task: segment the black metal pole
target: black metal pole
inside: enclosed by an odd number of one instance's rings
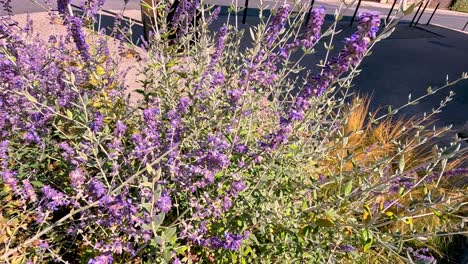
[[[388,21],[390,16],[396,4],[396,2],[399,0],[394,0],[394,1],[390,10],[387,16],[386,21],[387,23]]]
[[[420,2],[419,7],[417,10],[417,11],[414,16],[409,26],[410,27],[411,27],[415,19],[419,12],[422,5],[422,2]]]
[[[462,30],[463,32],[468,25],[468,23],[467,21],[465,25]]]
[[[247,13],[248,9],[249,0],[245,0],[245,5],[244,10],[242,23],[245,24],[246,22]]]
[[[419,21],[421,18],[430,1],[431,0],[427,0],[425,5],[416,22],[415,25],[416,26],[418,25]]]
[[[432,19],[438,8],[440,4],[440,1],[436,6],[434,10],[426,24],[427,27],[430,23],[430,22]]]
[[[361,0],[358,0],[358,4],[357,5],[354,13],[350,23],[350,26],[352,26],[356,15],[361,3]]]
[[[310,6],[307,16],[305,23],[307,25],[309,21],[312,9],[313,9],[314,1],[316,0],[312,0]]]

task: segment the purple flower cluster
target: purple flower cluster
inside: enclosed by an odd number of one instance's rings
[[[16,196],[21,197],[23,201],[31,202],[35,202],[37,200],[37,196],[33,187],[28,179],[23,179],[20,184],[17,177],[17,173],[9,169],[9,158],[8,153],[9,141],[5,140],[0,142],[0,174],[4,184],[10,188]]]
[[[347,244],[340,244],[337,248],[337,250],[343,252],[348,253],[353,252],[355,251],[355,247],[352,246]]]
[[[413,257],[413,261],[417,264],[435,264],[436,262],[435,258],[430,254],[430,250],[427,248],[422,248],[416,249],[416,250],[410,247],[409,246],[408,251],[411,255]]]
[[[211,54],[210,62],[203,72],[200,83],[196,85],[195,95],[197,98],[204,99],[210,96],[215,88],[216,87],[224,83],[224,77],[223,73],[215,72],[215,69],[221,58],[224,51],[225,46],[226,36],[228,32],[228,26],[222,26],[219,31],[216,38],[215,50],[213,54]],[[205,86],[208,86],[208,88],[204,89]]]
[[[272,85],[277,79],[277,67],[280,57],[277,53],[271,53],[271,47],[278,38],[284,29],[291,9],[290,4],[286,4],[279,8],[276,14],[267,27],[260,51],[253,57],[252,61],[247,61],[247,69],[244,69],[241,73],[241,78],[238,85],[244,89],[236,89],[232,91],[228,91],[228,94],[235,92],[242,95],[245,91],[245,87],[249,87],[249,83],[257,87]],[[231,105],[235,110],[237,103],[241,100],[231,100]],[[279,51],[282,56],[287,52],[283,49]]]
[[[70,4],[71,0],[57,0],[57,9],[60,14],[67,14],[68,10],[68,5]]]
[[[102,254],[90,260],[89,260],[88,264],[109,264],[113,263],[113,258],[111,254]]]
[[[51,186],[47,185],[48,186],[44,186],[41,190],[45,198],[44,205],[47,209],[54,211],[59,209],[59,207],[64,206],[66,206],[70,204],[70,197],[69,197],[65,194],[52,188]]]
[[[217,20],[217,19],[219,15],[221,10],[221,6],[217,6],[212,12],[208,18],[206,23],[208,24],[206,25],[210,25],[214,22],[213,21]]]
[[[94,17],[98,12],[100,8],[104,5],[104,0],[89,0],[87,1],[82,3],[81,7],[84,12],[86,16],[90,17]]]
[[[267,28],[266,33],[265,41],[264,43],[268,49],[277,39],[280,34],[285,27],[289,14],[291,10],[291,6],[289,4],[285,4],[277,10],[277,13]]]
[[[278,131],[267,136],[267,141],[260,144],[266,149],[274,149],[287,142],[290,133],[291,133],[293,124],[304,119],[306,111],[310,108],[310,97],[323,95],[327,88],[335,82],[338,78],[352,67],[356,67],[363,58],[372,40],[376,35],[380,24],[380,20],[378,15],[370,13],[363,13],[359,15],[358,31],[350,37],[346,39],[344,49],[339,53],[337,57],[331,59],[326,65],[322,73],[311,79],[302,90],[291,107],[287,117],[281,119],[280,123],[281,127]]]
[[[321,29],[324,22],[325,16],[326,15],[325,11],[326,11],[324,7],[319,7],[321,8],[315,8],[311,10],[310,15],[310,19],[306,27],[306,32],[304,38],[302,42],[302,45],[307,48],[310,48],[318,41],[321,36]]]
[[[214,249],[224,249],[232,251],[239,251],[241,247],[244,240],[247,239],[250,233],[249,232],[245,232],[241,234],[232,233],[228,231],[226,231],[223,236],[214,236],[207,238],[198,237],[194,235],[189,236],[189,239],[194,242],[201,246]],[[207,230],[203,230],[199,233],[203,233]]]
[[[143,115],[143,121],[142,132],[134,134],[132,137],[133,142],[135,146],[133,153],[133,156],[140,160],[144,164],[146,164],[148,160],[152,160],[153,158],[157,157],[160,150],[161,145],[160,136],[160,123],[159,118],[160,112],[157,107],[152,107],[144,110]]]
[[[288,53],[301,46],[307,49],[311,49],[317,43],[321,36],[321,29],[324,22],[326,13],[324,6],[319,8],[315,8],[311,10],[310,15],[310,19],[306,26],[305,32],[302,39],[298,39],[292,43],[286,45],[285,48],[280,49],[280,55],[285,58],[288,58]]]
[[[90,125],[91,130],[95,133],[99,132],[102,128],[104,125],[104,118],[102,114],[99,111],[95,113],[94,118],[91,124]]]
[[[180,34],[185,34],[187,33],[189,28],[189,24],[191,23],[195,16],[197,10],[200,6],[200,0],[180,0],[180,1],[175,9],[174,16],[173,14],[172,20],[172,24],[174,28],[178,29]]]
[[[85,61],[90,61],[91,59],[91,55],[89,50],[89,46],[86,42],[86,38],[83,31],[82,26],[83,28],[83,22],[81,18],[73,16],[67,18],[70,33],[73,40],[76,46],[77,50],[78,50]]]

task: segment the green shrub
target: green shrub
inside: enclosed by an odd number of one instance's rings
[[[0,262],[13,263],[196,263],[434,263],[439,249],[436,237],[461,233],[467,200],[466,186],[457,186],[456,179],[468,173],[463,163],[465,150],[457,137],[445,145],[438,139],[449,131],[448,127],[432,128],[431,119],[455,96],[452,92],[431,112],[405,121],[394,118],[397,112],[450,85],[468,78],[466,74],[457,79],[386,112],[368,115],[368,102],[352,95],[352,81],[360,71],[359,66],[370,50],[388,35],[395,24],[382,27],[378,14],[360,13],[356,32],[346,38],[340,52],[334,52],[331,40],[337,37],[338,13],[330,28],[323,28],[325,9],[313,8],[308,26],[302,31],[306,12],[293,12],[293,6],[284,5],[247,31],[237,26],[233,12],[215,35],[207,27],[219,11],[194,1],[184,0],[168,26],[168,2],[159,0],[153,10],[157,15],[148,45],[131,47],[140,58],[141,80],[132,90],[141,100],[131,101],[126,94],[125,73],[119,66],[122,58],[107,49],[107,37],[99,33],[85,34],[81,17],[65,12],[68,1],[61,0],[58,13],[49,14],[67,27],[67,35],[51,35],[49,41],[42,41],[32,34],[32,21],[23,28],[6,16],[0,26]],[[326,56],[317,69],[304,69],[301,65],[325,41]],[[101,1],[87,1],[85,15],[93,16]],[[200,20],[192,21],[198,9]],[[240,45],[247,39],[249,46]]]
[[[451,8],[453,10],[457,11],[464,12],[468,13],[468,0],[455,0],[455,2]]]

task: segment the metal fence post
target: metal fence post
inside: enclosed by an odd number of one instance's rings
[[[307,25],[309,21],[312,9],[313,9],[314,1],[316,0],[312,0],[310,6],[307,16],[305,23]]]
[[[390,10],[385,21],[388,22],[390,16],[396,4],[396,2],[399,0],[394,0],[394,1]]]
[[[415,19],[418,14],[423,3],[422,1],[421,1],[417,10],[417,11],[414,16],[409,26],[410,27],[411,27]]]
[[[249,0],[245,0],[245,5],[244,10],[242,23],[245,24],[246,22],[247,13],[248,9]]]
[[[417,26],[419,21],[421,18],[430,1],[431,0],[427,0],[425,5],[417,20],[415,24],[415,26]]]
[[[440,4],[440,1],[436,6],[434,10],[426,24],[427,27],[430,23],[430,22],[432,19],[438,8]]]
[[[350,26],[352,26],[356,15],[361,3],[361,0],[358,0],[358,3],[354,12],[352,19],[351,18]]]

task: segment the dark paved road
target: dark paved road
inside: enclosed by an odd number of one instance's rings
[[[374,109],[382,105],[389,105],[398,106],[407,102],[408,94],[412,94],[413,98],[425,94],[428,86],[436,87],[444,84],[447,74],[451,80],[459,76],[464,72],[468,72],[468,34],[433,26],[419,28],[409,28],[407,24],[400,24],[392,36],[378,44],[372,56],[368,57],[362,65],[363,71],[361,75],[357,77],[354,83],[356,91],[363,94],[373,95],[372,105]],[[438,117],[438,124],[454,124],[458,129],[465,125],[468,132],[468,80],[451,87],[457,95],[454,100]],[[444,93],[434,95],[417,105],[405,110],[404,114],[408,116],[430,112],[433,107],[437,107],[448,91]],[[14,0],[16,13],[33,12],[42,11],[35,5],[30,3],[30,0]],[[343,31],[335,44],[339,50],[342,46],[342,39],[352,33],[355,29],[349,27],[349,22],[341,22],[340,27]],[[317,61],[323,56],[323,50],[319,49],[317,54],[309,56],[302,65],[310,69],[315,69]],[[116,10],[123,8],[123,1],[119,0],[107,1],[105,8]],[[240,25],[246,27],[259,21],[254,11],[247,19],[247,25]],[[134,9],[139,9],[138,0],[130,0],[128,7]],[[213,30],[223,22],[223,16],[213,26]],[[448,21],[462,21],[447,15]],[[134,32],[141,32],[141,29],[134,28]],[[250,41],[243,41],[244,44]],[[74,3],[80,2],[75,0]]]
[[[451,28],[461,30],[468,20],[468,14],[456,14],[450,13],[450,14],[439,12],[438,11],[433,18],[431,23],[439,24]],[[44,11],[44,8],[30,0],[13,0],[14,14],[38,12]],[[104,8],[108,10],[121,10],[124,5],[124,0],[106,0]],[[338,8],[338,4],[334,1],[316,1],[316,6],[326,6],[328,14],[333,14],[334,10]],[[362,9],[366,9],[376,11],[384,15],[388,14],[390,7],[365,6],[364,1]],[[128,9],[140,9],[139,0],[129,0],[127,6]],[[429,18],[432,11],[428,9],[421,18],[420,23],[426,23]],[[354,7],[346,11],[344,15],[352,15]],[[73,4],[79,5],[83,0],[72,0]],[[218,0],[217,3],[224,2],[228,5],[232,2],[229,0],[220,1]],[[403,19],[405,20],[412,20],[413,14]],[[34,0],[43,5],[44,5],[44,0]],[[250,2],[253,7],[255,0]],[[4,14],[4,12],[0,10],[0,15]],[[52,0],[51,2],[55,3],[56,1]],[[244,0],[238,2],[243,2]]]

